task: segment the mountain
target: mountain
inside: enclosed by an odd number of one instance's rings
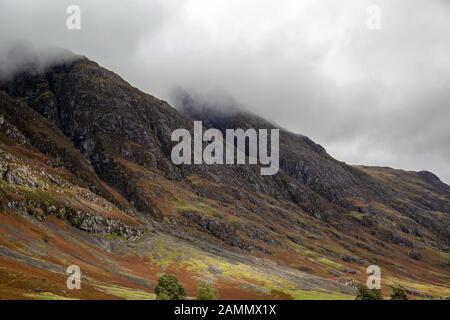
[[[43,70],[31,67],[0,83],[0,298],[42,299],[61,298],[124,298],[155,299],[153,292],[159,273],[172,273],[178,277],[190,296],[194,296],[198,283],[207,281],[217,288],[219,298],[318,299],[353,299],[357,282],[365,282],[367,266],[375,264],[381,266],[383,290],[387,295],[393,285],[404,286],[414,298],[434,298],[448,295],[450,288],[450,188],[429,172],[410,172],[388,168],[348,165],[335,159],[322,147],[306,137],[280,128],[280,172],[272,176],[261,176],[258,165],[173,165],[170,155],[172,148],[171,133],[181,127],[193,132],[193,120],[202,120],[205,127],[220,129],[279,128],[274,124],[248,112],[237,109],[225,112],[182,93],[176,110],[168,103],[134,88],[120,77],[86,58],[78,56]],[[82,273],[82,290],[68,290],[66,268],[74,264],[80,266]]]

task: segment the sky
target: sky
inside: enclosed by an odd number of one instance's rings
[[[325,147],[332,156],[347,163],[386,166],[408,170],[426,170],[434,172],[445,182],[450,183],[450,4],[448,0],[281,0],[131,0],[127,1],[105,0],[0,0],[0,72],[14,72],[19,54],[12,48],[38,48],[61,47],[86,56],[120,75],[133,86],[175,104],[173,93],[175,88],[182,88],[197,95],[211,96],[217,93],[231,97],[245,108],[294,132],[303,134]],[[69,30],[65,24],[70,15],[66,12],[68,5],[78,5],[81,10],[81,29]],[[46,54],[44,60],[53,60],[54,56]],[[379,15],[374,16],[373,8],[379,8]],[[373,17],[379,24],[373,29]]]

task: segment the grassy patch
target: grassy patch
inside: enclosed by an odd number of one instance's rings
[[[413,280],[396,278],[392,277],[385,277],[384,280],[385,286],[400,286],[409,289],[418,293],[418,294],[422,294],[431,295],[436,297],[440,297],[449,296],[450,288],[442,286],[430,284],[420,283]]]
[[[318,262],[332,268],[339,270],[343,269],[343,265],[340,264],[326,258],[322,257],[317,260],[317,262]]]
[[[173,203],[173,207],[174,207],[176,211],[181,212],[186,211],[190,211],[202,213],[210,216],[214,216],[217,212],[212,208],[204,204],[205,203],[197,202],[193,201],[189,202],[184,199],[179,199],[181,198],[174,197]]]
[[[166,267],[173,263],[177,262],[182,259],[184,251],[182,250],[177,250],[169,246],[164,243],[164,239],[157,239],[153,245],[152,249],[148,256],[151,261],[157,265],[162,267]],[[188,259],[188,256],[183,258]]]
[[[113,233],[102,235],[103,238],[110,241],[113,240],[121,240],[126,241],[127,239],[123,236],[119,235],[117,232],[113,232]]]
[[[326,292],[318,291],[296,290],[286,292],[289,294],[296,300],[354,300],[355,296],[338,293]]]
[[[192,247],[179,244],[174,248],[172,243],[169,243],[167,238],[162,237],[157,239],[153,242],[150,257],[153,262],[158,264],[167,266],[173,264],[183,266],[186,270],[195,274],[199,274],[203,278],[213,278],[240,283],[243,288],[258,292],[264,292],[276,296],[280,295],[294,299],[303,299],[316,300],[320,299],[331,300],[354,299],[354,295],[349,295],[338,292],[330,292],[319,288],[311,290],[300,289],[296,283],[288,280],[274,273],[268,273],[266,269],[260,268],[256,265],[230,261],[223,258],[204,253]],[[322,263],[337,268],[343,267],[342,266],[330,260],[323,258]]]
[[[103,292],[127,300],[155,300],[156,298],[156,294],[147,292],[140,290],[134,289],[115,286],[108,286],[96,285],[97,288]]]
[[[74,298],[69,298],[57,295],[53,293],[49,292],[39,292],[41,293],[25,294],[23,295],[27,298],[29,298],[39,300],[79,300]]]
[[[363,220],[365,216],[365,214],[364,213],[352,212],[354,211],[344,214],[348,216],[349,216],[359,221]]]

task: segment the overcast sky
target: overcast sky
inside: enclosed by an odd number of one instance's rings
[[[173,89],[178,86],[205,96],[217,91],[229,95],[248,109],[295,132],[304,134],[322,145],[336,158],[351,164],[383,165],[410,170],[430,170],[450,184],[450,2],[446,0],[339,0],[146,0],[113,1],[109,0],[42,0],[38,1],[0,0],[0,67],[12,66],[6,54],[17,42],[25,40],[32,46],[60,46],[84,55],[119,74],[132,84],[147,92],[170,102]],[[66,9],[71,3],[81,7],[81,30],[67,30],[66,25]],[[367,28],[368,5],[378,5],[381,10],[381,30]]]

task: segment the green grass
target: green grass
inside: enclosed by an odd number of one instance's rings
[[[319,288],[311,290],[300,289],[295,283],[288,280],[279,275],[272,273],[268,274],[266,270],[258,267],[258,265],[250,265],[245,263],[229,261],[223,258],[204,253],[192,247],[183,245],[174,248],[172,243],[170,243],[168,238],[161,236],[154,240],[149,256],[153,263],[166,266],[173,264],[185,267],[187,270],[196,274],[201,274],[203,279],[220,278],[226,281],[231,281],[240,283],[243,288],[249,287],[259,292],[264,292],[269,295],[272,292],[282,292],[294,299],[305,300],[345,300],[354,299],[354,296],[338,292],[330,292]],[[317,262],[338,269],[343,266],[328,259],[315,256]]]
[[[190,211],[194,212],[198,212],[209,216],[215,216],[217,211],[201,202],[187,202],[186,200],[177,198],[178,197],[174,197],[173,204],[174,208],[179,212]]]
[[[317,263],[318,262],[329,267],[331,267],[335,269],[339,270],[343,269],[344,266],[340,264],[326,258],[322,257],[318,259],[317,258]]]
[[[140,290],[134,289],[115,286],[110,286],[96,285],[97,288],[101,291],[108,294],[127,300],[155,300],[156,298],[156,294],[147,292]]]
[[[79,300],[74,298],[69,298],[57,295],[53,293],[49,292],[40,292],[42,293],[25,294],[23,295],[27,298],[29,298],[39,300]]]
[[[363,220],[366,215],[367,214],[355,212],[351,211],[353,212],[346,213],[345,215],[355,218],[355,219],[360,221]]]
[[[355,296],[338,293],[328,292],[317,291],[297,290],[294,290],[285,292],[292,296],[295,300],[354,300]]]
[[[117,232],[113,232],[113,233],[102,235],[100,236],[107,240],[111,241],[112,240],[126,240],[124,241],[128,240],[123,236],[119,235]]]

